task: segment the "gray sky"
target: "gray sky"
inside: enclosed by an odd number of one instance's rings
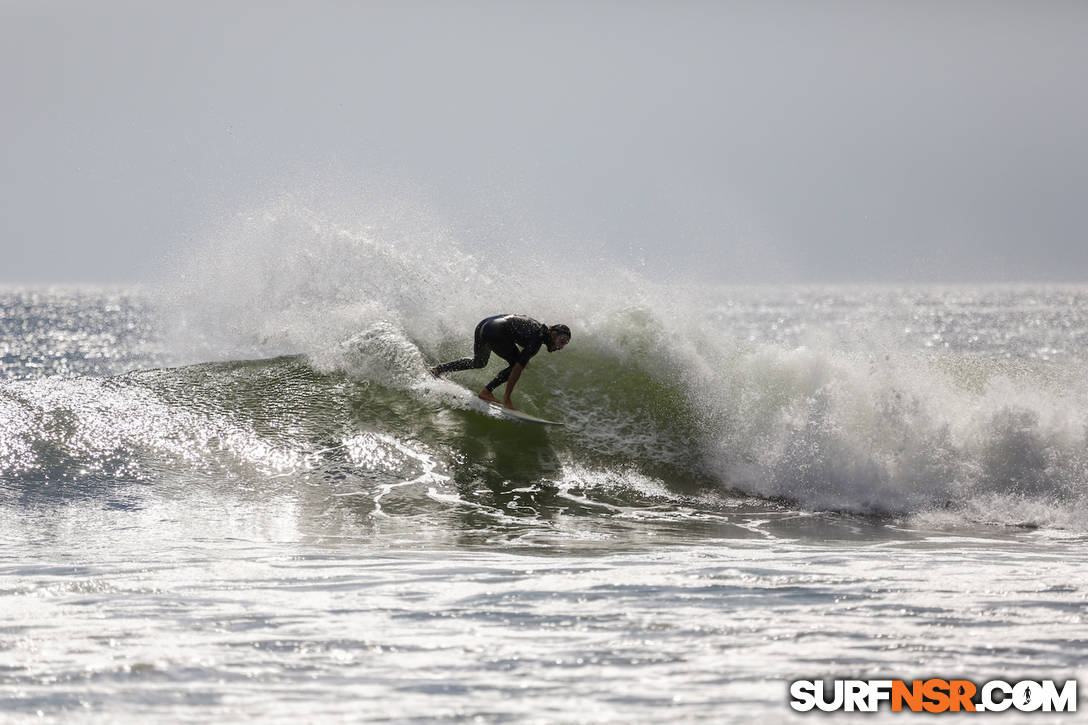
[[[641,258],[679,272],[731,282],[1088,280],[1088,92],[1088,2],[664,2],[232,2],[0,0],[0,282],[132,281],[150,277],[164,255],[199,238],[220,215],[243,211],[264,193],[313,185],[350,197],[352,184],[408,187],[472,233],[473,217],[540,243]]]

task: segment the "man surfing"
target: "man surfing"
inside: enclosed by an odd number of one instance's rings
[[[550,353],[560,350],[568,344],[571,338],[569,326],[561,324],[548,326],[524,315],[503,314],[486,318],[477,325],[474,336],[474,356],[436,365],[430,369],[431,374],[438,377],[448,372],[484,368],[488,362],[492,351],[510,364],[497,375],[477,396],[481,399],[513,409],[511,396],[522,371],[541,346],[545,345]],[[506,382],[504,399],[501,403],[494,395],[493,390]]]

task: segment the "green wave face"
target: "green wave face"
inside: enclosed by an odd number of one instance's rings
[[[474,395],[456,383],[433,380],[415,360],[396,359],[383,370],[384,385],[345,371],[321,372],[303,356],[205,364],[132,373],[112,378],[49,379],[7,384],[2,393],[4,462],[0,478],[18,484],[16,495],[71,500],[94,496],[118,497],[123,489],[147,484],[243,490],[271,495],[297,491],[324,501],[318,508],[345,507],[361,517],[469,517],[455,529],[493,530],[496,511],[510,520],[606,512],[617,506],[650,506],[679,502],[713,486],[699,471],[698,455],[685,444],[684,428],[674,423],[685,411],[680,396],[634,368],[613,377],[603,365],[592,375],[575,373],[586,353],[533,361],[516,395],[523,409],[564,420],[566,427],[552,428],[495,419],[473,407]],[[364,353],[373,364],[373,346],[357,339],[349,346],[347,359],[359,362]]]

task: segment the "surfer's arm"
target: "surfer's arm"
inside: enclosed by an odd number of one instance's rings
[[[522,363],[518,362],[513,364],[510,375],[505,387],[504,402],[505,407],[513,409],[511,398],[512,393],[524,367]]]

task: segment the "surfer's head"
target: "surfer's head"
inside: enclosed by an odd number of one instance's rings
[[[550,353],[561,349],[569,343],[571,339],[571,332],[569,326],[562,324],[549,326],[546,338],[547,349]]]

